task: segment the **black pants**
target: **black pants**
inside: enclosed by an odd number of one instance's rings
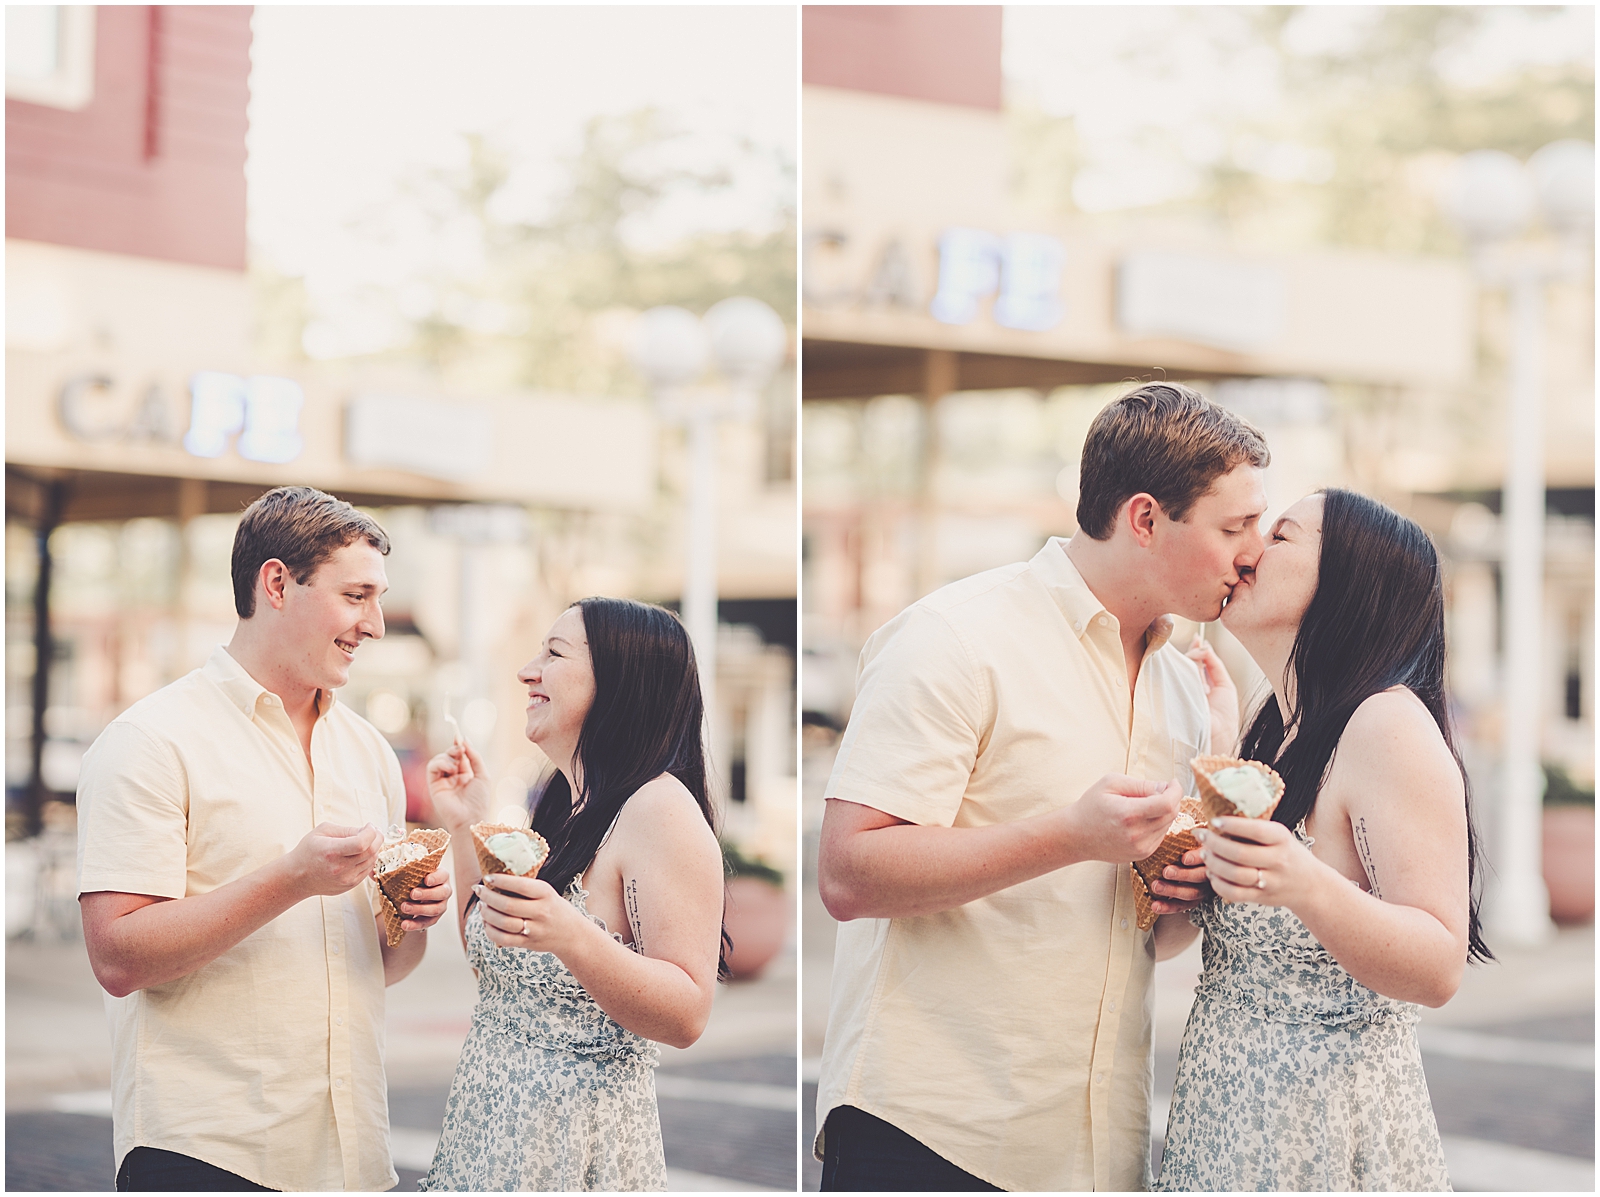
[[[850,1105],[833,1109],[826,1120],[822,1191],[1001,1191],[996,1187],[961,1169],[894,1125]]]
[[[117,1191],[174,1192],[274,1191],[221,1168],[192,1157],[166,1150],[141,1146],[131,1149],[125,1157],[117,1174],[115,1187]]]

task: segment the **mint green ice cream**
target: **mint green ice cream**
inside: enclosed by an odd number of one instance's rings
[[[488,836],[483,841],[486,847],[508,866],[510,871],[519,876],[525,876],[535,871],[542,861],[536,851],[534,842],[529,836],[519,833],[503,832]]]
[[[1259,770],[1246,766],[1235,766],[1222,769],[1210,774],[1211,784],[1246,817],[1261,817],[1273,804],[1273,788],[1268,777]]]

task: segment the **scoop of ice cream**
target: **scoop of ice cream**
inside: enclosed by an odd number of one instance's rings
[[[502,825],[526,829],[531,826],[531,819],[529,811],[524,807],[517,805],[508,805],[499,809],[492,822]]]
[[[1209,776],[1214,787],[1245,816],[1255,818],[1265,813],[1273,803],[1273,788],[1267,776],[1259,770],[1246,766],[1235,766],[1219,770]]]
[[[429,854],[425,845],[411,841],[403,841],[380,851],[377,859],[376,870],[380,875],[392,872],[411,862],[422,859]]]
[[[1192,831],[1196,825],[1196,819],[1192,813],[1180,811],[1169,826],[1167,833],[1169,835],[1180,834],[1187,831]]]
[[[509,870],[516,875],[523,876],[535,871],[542,861],[536,851],[534,843],[528,836],[513,832],[503,832],[491,835],[484,839],[484,845],[508,866]]]

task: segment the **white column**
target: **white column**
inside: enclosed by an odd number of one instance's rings
[[[1542,878],[1542,806],[1541,733],[1543,718],[1540,635],[1543,600],[1544,489],[1542,395],[1543,281],[1534,267],[1518,269],[1511,286],[1513,330],[1507,461],[1502,502],[1503,686],[1504,733],[1496,859],[1499,886],[1487,915],[1492,934],[1514,944],[1536,944],[1552,935],[1547,891]]]
[[[699,667],[703,699],[710,726],[715,729],[716,636],[717,632],[717,421],[708,404],[697,409],[687,421],[690,446],[686,568],[683,588],[682,611],[684,622],[693,643]]]
[[[1495,605],[1493,577],[1488,563],[1471,559],[1456,562],[1453,572],[1449,656],[1454,691],[1459,700],[1475,710],[1497,698],[1495,647]]]

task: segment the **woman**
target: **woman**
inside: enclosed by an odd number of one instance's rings
[[[488,1191],[663,1190],[665,1170],[653,1078],[658,1041],[682,1047],[694,1042],[705,1027],[721,965],[723,873],[706,787],[701,698],[692,646],[680,622],[661,608],[624,600],[591,597],[569,608],[553,625],[540,654],[517,675],[528,689],[526,737],[542,749],[558,770],[536,804],[532,824],[552,848],[536,879],[496,874],[481,879],[468,826],[491,816],[489,787],[478,755],[461,741],[430,761],[428,775],[434,810],[451,834],[456,876],[473,894],[460,923],[468,958],[478,975],[479,999],[449,1096],[440,1144],[423,1189]]]
[[[1240,756],[1269,763],[1285,778],[1285,793],[1271,820],[1218,819],[1201,840],[1211,890],[1191,919],[1204,933],[1204,971],[1182,1044],[1159,1189],[1170,1191],[1311,1190],[1446,1190],[1450,1187],[1415,1036],[1416,1004],[1440,1007],[1456,992],[1466,961],[1492,958],[1480,935],[1473,886],[1475,848],[1465,781],[1445,710],[1443,598],[1438,556],[1423,530],[1382,505],[1346,490],[1331,489],[1300,500],[1275,522],[1253,575],[1236,586],[1221,620],[1264,670],[1274,689],[1244,734]]]

